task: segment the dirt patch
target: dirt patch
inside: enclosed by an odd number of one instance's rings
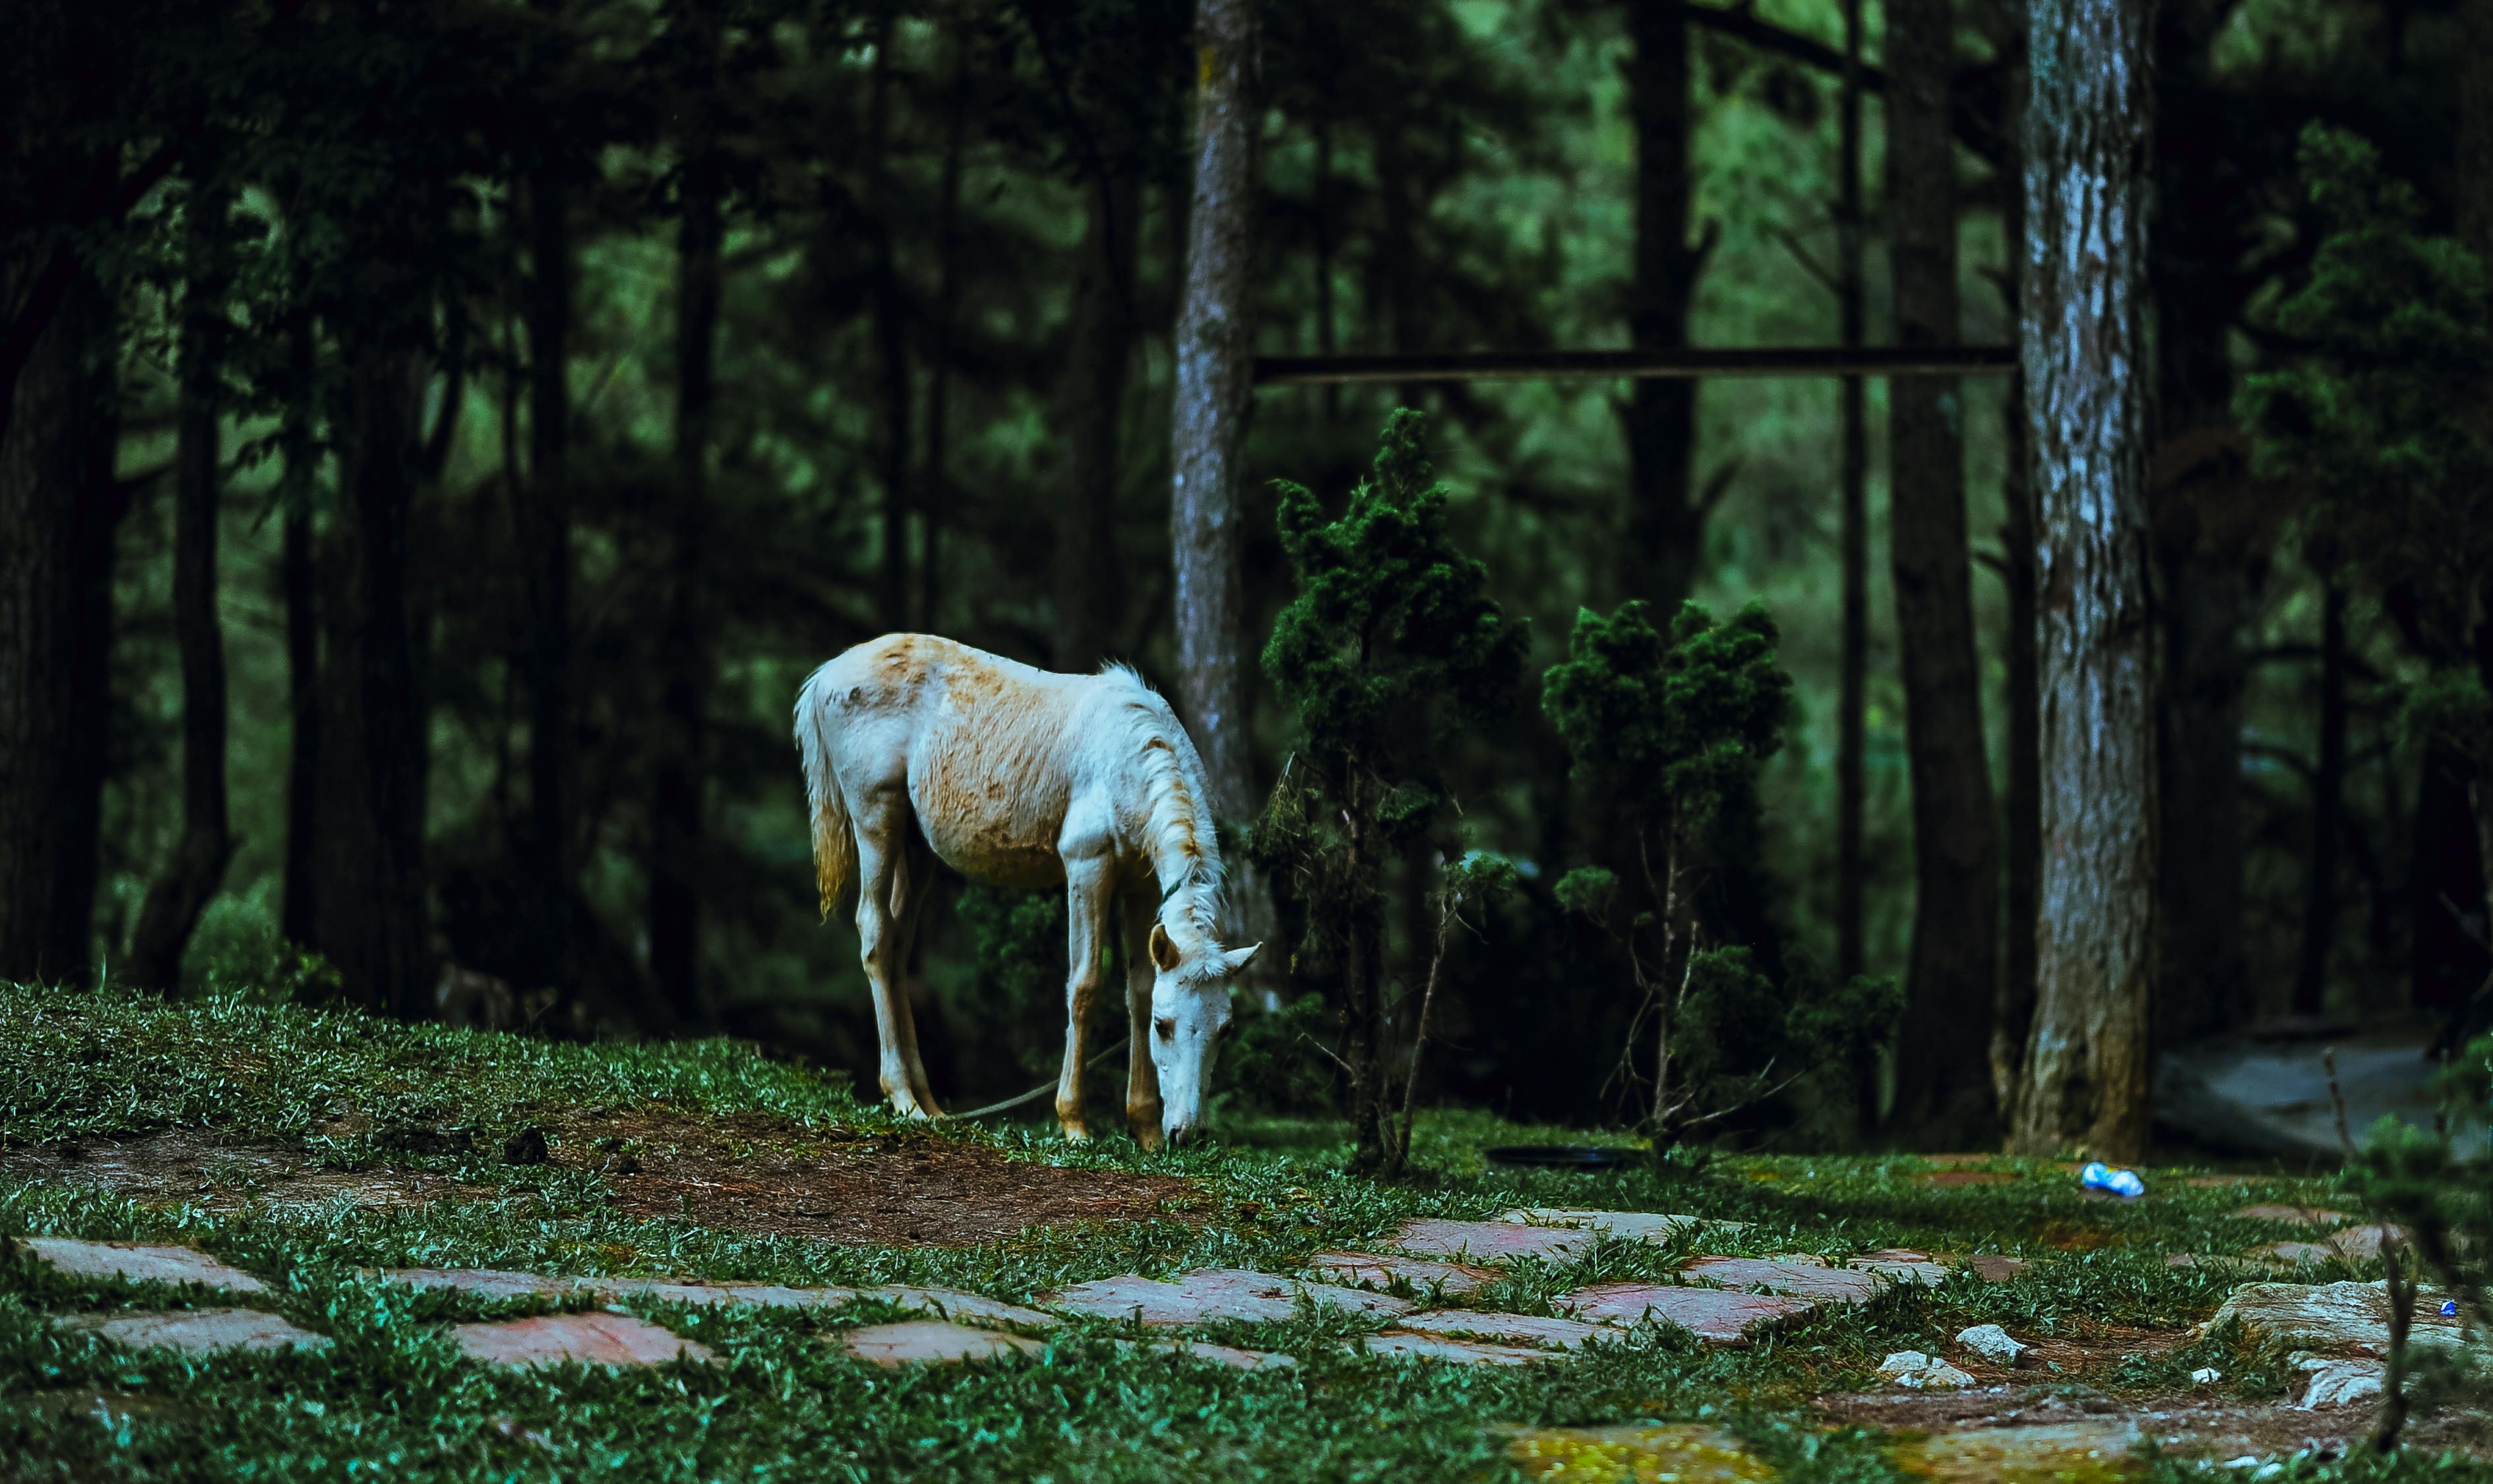
[[[1921,1184],[1937,1187],[1960,1187],[2015,1183],[2022,1177],[2006,1172],[1952,1168],[1927,1173],[1918,1177]]]
[[[1074,1169],[1007,1161],[983,1146],[917,1134],[871,1135],[836,1130],[810,1133],[760,1116],[706,1121],[654,1109],[627,1113],[579,1114],[552,1124],[551,1164],[600,1172],[619,1206],[639,1216],[687,1218],[707,1227],[766,1234],[797,1235],[850,1244],[968,1246],[1009,1238],[1033,1227],[1151,1220],[1201,1221],[1208,1202],[1192,1182],[1181,1178]]]
[[[339,1201],[375,1209],[406,1209],[441,1200],[485,1198],[494,1192],[436,1174],[394,1169],[348,1171],[318,1166],[305,1151],[271,1145],[228,1145],[206,1130],[172,1130],[129,1139],[79,1139],[0,1149],[0,1181],[24,1180],[98,1189],[149,1205],[195,1204],[214,1213],[227,1214],[255,1203],[282,1209],[320,1207]]]
[[[2340,1456],[2366,1438],[2375,1416],[2370,1403],[2305,1410],[2278,1403],[2249,1403],[2209,1391],[2128,1398],[2070,1390],[2064,1382],[2028,1382],[1954,1392],[1904,1391],[1837,1394],[1817,1398],[1813,1408],[1832,1420],[1903,1433],[1960,1434],[1984,1430],[2051,1427],[2096,1419],[2127,1420],[2169,1451],[2187,1456],[2229,1458],[2251,1454],[2273,1456],[2308,1447],[2321,1457]],[[2431,1450],[2448,1448],[2483,1455],[2489,1443],[2484,1421],[2454,1412],[2412,1421],[2405,1441]]]

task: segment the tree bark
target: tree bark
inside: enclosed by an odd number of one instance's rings
[[[2337,885],[2347,745],[2345,589],[2333,580],[2324,580],[2319,693],[2319,738],[2311,790],[2311,831],[2303,927],[2293,1007],[2298,1015],[2318,1015],[2324,1009],[2329,957],[2335,942],[2339,904]]]
[[[1994,1093],[2004,1115],[2011,1106],[2034,1002],[2041,840],[2037,536],[2023,368],[2011,371],[2003,402],[2005,461],[2002,538],[2007,630],[2002,643],[2007,709],[2006,859],[2000,991],[1993,1023],[1991,1052]],[[2004,43],[2010,59],[2005,132],[2021,159],[2027,76],[2027,19],[2024,0],[2013,0]],[[2022,315],[2026,227],[2024,192],[2011,188],[2003,204],[2004,269],[2001,282],[2011,319]]]
[[[1690,58],[1687,23],[1678,6],[1638,3],[1628,10],[1633,55],[1628,65],[1629,96],[1637,147],[1634,262],[1630,323],[1632,345],[1640,349],[1685,346],[1689,308],[1705,254],[1690,244],[1689,112]],[[1687,598],[1700,559],[1704,515],[1692,501],[1691,470],[1696,441],[1697,387],[1690,379],[1637,379],[1626,409],[1630,488],[1620,579],[1624,595],[1648,601],[1667,624]]]
[[[94,518],[80,506],[95,494],[86,488],[89,423],[96,413],[84,363],[97,331],[96,290],[82,280],[44,327],[12,389],[9,421],[0,436],[0,981],[38,983],[67,980],[87,968],[86,926],[75,922],[77,884],[65,866],[82,852],[91,863],[95,848],[80,845],[79,772],[84,765],[86,680],[78,669],[100,657],[85,651],[80,632],[86,614],[87,531]]]
[[[1254,158],[1260,74],[1258,23],[1254,0],[1196,0],[1194,31],[1200,63],[1191,196],[1182,288],[1174,340],[1171,513],[1179,698],[1203,761],[1220,819],[1241,826],[1256,812],[1248,680],[1243,657],[1244,596],[1241,462],[1252,392],[1254,225],[1258,208]],[[1277,932],[1269,888],[1240,853],[1230,862],[1226,931],[1241,943],[1267,941]],[[1286,974],[1285,954],[1265,954],[1247,975],[1269,1004]]]
[[[530,175],[528,196],[531,267],[527,312],[529,423],[529,475],[521,489],[517,523],[526,624],[523,657],[528,724],[527,902],[522,905],[534,952],[528,971],[537,983],[567,993],[574,987],[576,925],[571,919],[575,871],[571,797],[573,722],[571,687],[573,639],[570,619],[573,520],[568,471],[569,402],[568,371],[573,273],[566,183],[560,164],[548,162]]]
[[[1846,983],[1865,970],[1866,669],[1869,640],[1866,381],[1849,376],[1840,382],[1840,541],[1842,623],[1839,702],[1837,904],[1837,980]],[[1844,61],[1839,98],[1838,232],[1837,290],[1840,344],[1850,349],[1866,341],[1866,288],[1862,189],[1861,72],[1862,0],[1843,0]]]
[[[417,415],[423,381],[407,352],[363,347],[345,376],[341,422],[341,490],[330,556],[330,588],[321,606],[325,628],[317,840],[316,948],[338,970],[345,992],[358,1003],[385,1014],[414,1018],[426,1011],[432,986],[426,971],[430,947],[423,854],[426,744],[410,612],[408,574]]]
[[[1983,1131],[1996,1112],[1989,1069],[1990,1021],[1997,989],[1998,849],[1982,727],[1965,512],[1963,412],[1958,382],[1914,376],[1891,382],[1891,566],[1896,598],[1913,804],[1916,901],[1898,1069],[1897,1118],[1953,1146]],[[1953,344],[1960,322],[1953,145],[1948,125],[1953,19],[1951,0],[1891,0],[1886,52],[1889,232],[1897,339],[1902,345]]]
[[[218,529],[221,503],[219,375],[228,330],[224,301],[228,280],[223,220],[231,200],[223,191],[201,188],[192,195],[186,227],[187,276],[180,326],[172,605],[183,682],[183,833],[165,869],[147,893],[134,938],[131,958],[135,983],[167,990],[179,987],[183,954],[201,913],[224,880],[235,847],[229,825],[226,789],[227,704],[223,637],[217,603]]]
[[[689,147],[681,184],[676,360],[676,490],[667,545],[660,655],[661,692],[647,881],[650,967],[659,994],[679,1025],[705,1027],[711,1019],[700,978],[700,863],[703,852],[707,635],[701,590],[707,517],[707,478],[715,395],[714,371],[721,271],[722,185],[716,162],[703,141]]]
[[[1090,179],[1090,221],[1081,246],[1065,374],[1065,423],[1071,445],[1066,488],[1058,508],[1053,578],[1057,624],[1055,665],[1061,671],[1089,672],[1107,657],[1118,618],[1120,583],[1115,552],[1115,511],[1119,475],[1119,431],[1133,340],[1133,272],[1141,183],[1119,147],[1102,146],[1105,163]]]
[[[281,435],[285,460],[280,584],[285,621],[289,735],[282,917],[283,937],[291,944],[310,945],[317,939],[317,841],[321,709],[318,665],[319,623],[315,538],[315,497],[320,454],[315,439],[312,401],[316,350],[313,318],[308,310],[297,308],[287,322],[289,397]],[[304,287],[299,278],[294,287],[299,306]]]
[[[2145,13],[2118,0],[2033,0],[2025,163],[2027,238],[2021,318],[2040,539],[2043,847],[2036,1005],[2011,1133],[2011,1148],[2037,1155],[2078,1145],[2100,1159],[2133,1159],[2144,1148],[2150,1116],[2148,1072],[2155,897],[2153,690],[2143,494],[2147,433],[2139,297],[2146,284],[2147,177],[2152,101]]]

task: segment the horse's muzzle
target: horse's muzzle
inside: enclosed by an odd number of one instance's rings
[[[1189,1122],[1166,1127],[1163,1132],[1166,1142],[1170,1147],[1183,1147],[1201,1141],[1201,1129],[1199,1124]]]

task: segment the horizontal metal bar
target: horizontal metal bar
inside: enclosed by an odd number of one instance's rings
[[[1687,348],[1645,349],[1464,352],[1257,357],[1253,374],[1257,385],[1525,379],[1687,379],[1743,377],[1818,377],[1939,375],[1975,376],[2006,374],[2018,361],[2014,345],[1916,347],[1855,347]]]

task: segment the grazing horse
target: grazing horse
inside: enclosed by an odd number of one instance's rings
[[[1230,1019],[1228,984],[1261,946],[1225,951],[1215,936],[1221,870],[1201,760],[1166,702],[1123,665],[1086,676],[1045,672],[932,635],[893,634],[856,646],[814,671],[797,694],[794,729],[806,782],[821,904],[826,918],[853,874],[860,887],[856,919],[878,1022],[881,1087],[904,1115],[940,1116],[918,1055],[912,1014],[899,983],[937,859],[975,880],[1020,889],[1065,888],[1068,911],[1067,1035],[1055,1106],[1065,1136],[1086,1140],[1080,1075],[1088,1013],[1106,977],[1105,949],[1123,924],[1131,1032],[1126,1117],[1139,1143],[1186,1142],[1199,1127],[1215,1038]]]

